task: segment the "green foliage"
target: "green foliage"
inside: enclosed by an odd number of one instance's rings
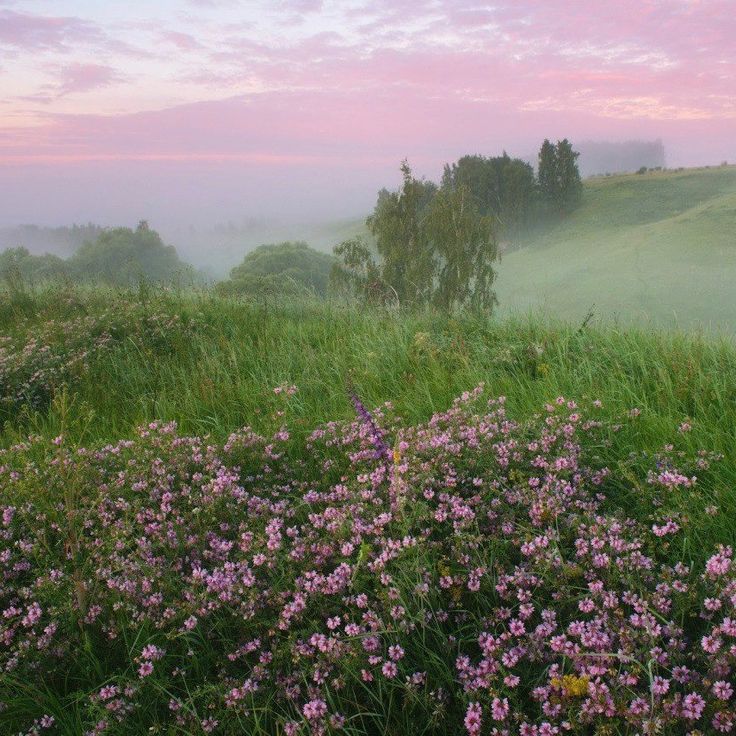
[[[539,153],[539,162],[538,175],[539,187],[543,203],[549,211],[560,214],[565,214],[570,212],[579,204],[582,193],[582,184],[577,163],[579,153],[574,151],[570,142],[566,139],[559,141],[555,145],[545,138]]]
[[[367,220],[368,226],[376,241],[376,247],[380,260],[381,280],[401,305],[416,306],[426,304],[431,298],[435,271],[434,254],[422,226],[423,217],[436,191],[436,184],[415,179],[408,164],[405,160],[401,166],[403,185],[398,192],[380,191],[374,212]]]
[[[143,221],[134,230],[122,227],[103,231],[95,241],[85,243],[68,261],[69,269],[74,278],[82,281],[99,282],[117,285],[128,285],[137,283],[142,279],[157,281],[169,281],[181,275],[193,276],[192,268],[180,260],[174,247],[165,245],[157,232],[149,228],[147,222]]]
[[[224,294],[258,297],[269,296],[291,296],[310,294],[322,297],[326,295],[334,260],[332,256],[316,251],[302,241],[265,245],[260,246],[246,256],[242,263],[231,270],[230,279],[218,285],[218,289]]]
[[[23,286],[59,280],[120,286],[128,286],[142,281],[169,282],[184,275],[191,281],[195,276],[192,267],[180,260],[174,247],[165,245],[157,232],[149,228],[146,222],[142,221],[135,230],[123,227],[105,230],[89,227],[90,231],[99,233],[95,240],[86,242],[69,258],[65,260],[55,255],[31,255],[26,248],[14,248],[0,252],[0,275],[8,288],[17,290]],[[80,227],[79,232],[87,232]]]
[[[439,189],[432,183],[416,179],[405,161],[402,165],[403,185],[397,193],[380,192],[374,213],[366,222],[376,242],[377,260],[361,239],[347,240],[334,250],[341,260],[333,274],[333,284],[348,287],[364,301],[370,303],[395,303],[400,306],[419,307],[431,305],[446,311],[462,307],[490,310],[496,301],[492,289],[494,274],[491,264],[497,256],[493,217],[482,215],[469,186],[446,180]]]
[[[584,449],[613,472],[606,484],[606,513],[621,509],[647,527],[674,509],[686,531],[641,552],[694,563],[696,575],[716,543],[736,543],[736,453],[734,448],[736,355],[732,344],[683,335],[486,319],[480,316],[393,312],[285,302],[271,309],[206,293],[173,294],[153,289],[149,303],[139,304],[136,292],[97,288],[30,292],[34,308],[26,320],[0,308],[0,331],[21,348],[36,337],[49,342],[54,360],[69,348],[86,355],[84,368],[59,374],[50,400],[37,411],[11,407],[1,443],[20,446],[2,460],[25,452],[29,462],[16,482],[5,471],[4,505],[17,507],[16,519],[28,519],[27,535],[36,545],[14,545],[8,567],[24,552],[30,562],[28,592],[45,596],[39,633],[51,615],[65,622],[57,636],[73,656],[44,660],[35,678],[7,673],[2,681],[3,719],[9,733],[26,732],[33,718],[53,713],[58,734],[80,734],[111,712],[102,701],[90,711],[90,697],[103,686],[137,684],[136,713],[124,726],[111,719],[110,733],[199,733],[194,716],[208,716],[215,682],[228,675],[239,687],[259,660],[223,661],[222,652],[236,652],[265,619],[243,617],[240,607],[248,593],[221,602],[222,612],[190,631],[145,626],[126,606],[112,608],[117,596],[100,573],[113,566],[116,575],[153,579],[153,591],[168,596],[180,587],[181,569],[171,564],[164,576],[151,577],[151,570],[175,552],[217,567],[215,543],[249,530],[261,546],[267,516],[249,500],[262,488],[277,488],[276,505],[298,500],[288,526],[306,527],[309,514],[353,510],[330,496],[313,503],[307,496],[331,487],[345,472],[339,462],[355,445],[333,444],[329,465],[303,440],[318,424],[355,418],[344,384],[348,375],[369,408],[390,400],[406,423],[425,422],[466,388],[485,381],[488,395],[507,395],[508,415],[521,424],[520,453],[527,445],[543,404],[555,396],[577,397],[586,406],[600,398],[595,418],[601,429]],[[381,586],[380,611],[401,604],[418,627],[399,633],[406,650],[399,677],[382,690],[361,685],[354,657],[335,662],[342,679],[329,706],[344,705],[351,733],[462,733],[462,710],[456,702],[458,653],[477,646],[477,622],[487,620],[496,600],[493,579],[474,597],[469,591],[421,594],[417,587],[427,570],[434,580],[451,561],[450,575],[462,570],[454,554],[467,552],[439,532],[422,501],[412,499],[375,532],[396,540],[429,526],[433,533],[389,563],[391,587]],[[238,427],[247,425],[270,438],[284,424],[294,430],[269,459],[269,475],[259,475],[248,442],[233,445],[233,461],[242,471],[232,482],[226,474],[205,476],[215,500],[204,504],[192,490],[200,467],[185,450],[193,446],[205,463]],[[724,453],[724,460],[697,469],[698,488],[655,492],[645,478],[652,456],[674,437],[688,459],[704,448]],[[492,499],[488,484],[478,491],[467,480],[476,475],[470,456],[478,435],[448,435],[457,446],[444,467],[418,484],[415,475],[401,475],[416,494],[462,472],[455,493]],[[279,734],[279,707],[272,680],[263,680],[258,698],[274,693],[273,702],[249,710],[239,725],[218,700],[222,733]],[[469,559],[497,571],[499,561],[521,554],[508,537],[482,532]],[[431,724],[433,701],[426,692],[407,690],[404,679],[414,671],[427,671],[453,698]],[[559,566],[551,564],[539,579],[538,611],[557,590],[585,587],[584,576],[559,578]],[[367,568],[381,548],[361,543],[349,594],[374,591]],[[258,570],[271,576],[277,595],[293,580],[292,569],[275,551]],[[249,504],[228,516],[211,512],[230,508],[216,492],[227,482],[244,484]],[[336,612],[316,597],[295,632],[295,640]],[[137,677],[143,647],[153,642],[167,651],[148,678]],[[299,484],[276,486],[284,462],[305,469]],[[167,701],[178,697],[187,725],[169,727]],[[98,331],[53,329],[85,315],[95,320]],[[212,542],[202,557],[193,557],[192,534]],[[100,452],[113,461],[102,475],[88,462]],[[85,349],[106,332],[113,336],[103,353]],[[351,529],[331,517],[325,534],[343,535]],[[41,567],[65,570],[58,582],[35,573]],[[104,527],[89,524],[97,509],[111,511]],[[121,519],[136,522],[140,533],[123,537]],[[288,398],[272,388],[294,383],[300,390]],[[122,483],[123,475],[146,479],[149,488]],[[451,612],[446,625],[419,612]],[[577,598],[554,603],[563,612],[577,609]],[[502,489],[527,488],[527,472]],[[97,621],[88,601],[106,603]],[[170,489],[184,503],[166,508]],[[164,422],[178,421],[178,432],[166,435]],[[676,429],[686,418],[693,429],[677,436]],[[141,505],[150,492],[158,493],[154,507]],[[575,549],[564,545],[565,559],[575,563]],[[207,437],[200,442],[182,439],[186,432]],[[527,673],[523,687],[533,688],[539,681]],[[113,637],[99,622],[114,620]],[[489,450],[481,467],[490,468],[494,453]],[[400,449],[400,461],[419,464]],[[689,628],[704,619],[682,618]],[[438,433],[454,425],[435,422]],[[325,566],[341,561],[325,554]]]
[[[703,447],[725,454],[724,461],[713,466],[713,481],[690,499],[695,539],[736,543],[736,528],[730,521],[736,513],[736,402],[736,352],[732,341],[706,340],[702,336],[602,327],[554,324],[541,319],[501,320],[473,314],[413,313],[360,309],[321,302],[282,301],[268,308],[207,293],[155,291],[149,303],[140,305],[137,292],[99,288],[32,291],[33,308],[24,319],[7,308],[8,294],[0,294],[0,333],[11,338],[19,358],[26,343],[39,336],[50,341],[52,361],[72,351],[86,356],[84,369],[67,371],[49,384],[51,395],[38,413],[18,404],[4,416],[3,447],[25,440],[29,432],[51,440],[62,433],[70,445],[100,445],[135,435],[135,428],[155,420],[178,422],[181,432],[212,435],[213,441],[224,441],[235,428],[250,424],[258,432],[270,432],[283,421],[308,433],[316,424],[355,416],[344,383],[349,376],[367,407],[391,400],[406,422],[425,421],[468,387],[485,382],[492,394],[508,396],[509,411],[521,420],[534,414],[551,397],[561,395],[603,400],[602,418],[613,420],[635,406],[642,411],[636,423],[612,434],[601,448],[606,463],[645,450],[656,453],[671,437],[672,429],[689,417],[694,429],[682,438],[691,452]],[[94,319],[95,329],[54,332],[54,324]],[[300,390],[286,406],[272,387],[293,382]],[[103,352],[92,348],[105,332],[113,336]],[[715,517],[701,512],[711,503],[722,511]],[[643,497],[631,496],[626,503],[645,505]]]
[[[582,184],[577,164],[578,152],[574,151],[572,145],[566,138],[557,142],[557,204],[560,211],[569,212],[579,204],[582,193]]]
[[[423,225],[427,240],[433,244],[432,251],[437,254],[438,272],[432,300],[435,307],[448,311],[465,306],[478,310],[491,310],[497,300],[492,289],[495,273],[491,265],[498,255],[492,217],[480,215],[468,187],[460,185],[452,188],[444,187],[438,191],[429,208]]]
[[[464,156],[452,165],[446,165],[442,179],[444,187],[467,187],[474,204],[482,215],[496,217],[502,234],[512,236],[521,228],[529,224],[534,217],[537,194],[533,168],[527,163],[520,159],[509,157],[505,152],[501,157],[486,157],[478,155]]]
[[[554,202],[557,185],[557,172],[556,146],[547,139],[545,139],[541,147],[538,158],[538,171],[537,175],[540,194],[544,204],[549,206]]]
[[[344,241],[334,248],[334,252],[338,260],[333,266],[331,274],[331,285],[336,292],[351,295],[356,295],[364,303],[377,305],[386,301],[390,297],[386,284],[383,282],[380,269],[374,259],[372,253],[362,237],[356,237]]]
[[[0,252],[0,276],[9,286],[12,281],[17,284],[21,281],[28,284],[32,284],[60,278],[67,275],[67,268],[65,262],[57,256],[48,254],[39,256],[33,255],[24,247],[17,247]]]

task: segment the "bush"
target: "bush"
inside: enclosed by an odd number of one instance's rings
[[[0,254],[0,277],[7,283],[20,280],[25,283],[33,284],[41,282],[52,281],[68,276],[68,269],[64,260],[55,255],[47,254],[39,256],[33,255],[24,247],[5,249]]]
[[[330,273],[335,260],[332,256],[316,251],[304,242],[287,242],[277,244],[261,245],[246,256],[241,264],[231,270],[230,279],[217,285],[222,294],[249,296],[253,297],[310,294],[322,297],[326,296],[329,282]]]
[[[123,286],[133,285],[144,279],[156,281],[169,281],[181,275],[194,276],[192,268],[180,260],[174,247],[165,245],[157,232],[149,228],[146,222],[142,221],[135,230],[122,227],[103,231],[95,241],[84,243],[68,261],[70,271],[75,278],[81,281],[99,282]]]

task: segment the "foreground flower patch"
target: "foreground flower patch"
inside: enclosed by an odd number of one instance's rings
[[[143,427],[136,438],[99,449],[68,449],[62,437],[51,447],[33,439],[0,455],[0,670],[1,718],[28,733],[218,733],[281,734],[372,733],[503,734],[728,733],[736,730],[736,567],[730,547],[715,547],[702,567],[673,556],[674,541],[687,533],[686,521],[666,511],[668,494],[697,491],[697,474],[710,460],[702,454],[691,462],[667,449],[639,480],[652,493],[652,518],[631,519],[612,496],[624,483],[597,460],[595,449],[609,429],[589,410],[559,398],[524,425],[507,418],[503,399],[486,400],[480,387],[422,426],[404,426],[388,406],[370,415],[355,396],[358,421],[332,424],[316,429],[300,453],[284,427],[268,438],[242,429],[221,446],[178,434],[174,424]]]

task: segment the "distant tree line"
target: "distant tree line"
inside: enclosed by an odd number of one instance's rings
[[[92,223],[55,227],[45,227],[29,224],[12,227],[0,228],[0,251],[18,247],[24,247],[32,254],[54,254],[61,257],[67,257],[73,254],[83,243],[95,240],[105,229],[100,226]]]
[[[629,140],[621,142],[587,141],[576,143],[576,148],[580,151],[579,165],[581,176],[586,177],[590,176],[628,172],[635,172],[643,167],[650,169],[661,169],[666,167],[665,149],[662,140],[646,141]]]
[[[157,232],[149,227],[146,221],[141,221],[135,229],[122,227],[100,230],[94,239],[83,243],[67,260],[51,254],[34,255],[25,247],[10,248],[0,253],[0,275],[7,281],[12,280],[33,283],[64,279],[79,283],[90,282],[124,286],[133,285],[144,279],[152,281],[168,281],[181,276],[196,278],[193,268],[180,260],[174,247],[165,245]]]
[[[415,307],[429,306],[446,311],[465,308],[489,312],[496,304],[494,263],[498,256],[500,239],[513,240],[527,228],[539,227],[571,212],[580,201],[582,186],[577,164],[578,154],[567,139],[553,143],[546,139],[539,150],[537,172],[526,161],[503,154],[495,157],[468,155],[445,167],[439,184],[415,177],[406,161],[401,164],[402,184],[398,191],[380,190],[374,210],[366,222],[371,239],[354,238],[335,247],[334,256],[319,252],[300,241],[263,245],[250,252],[217,287],[221,294],[254,297],[305,296],[325,297],[330,290],[355,297],[366,303]],[[8,281],[42,282],[55,279],[129,286],[144,280],[164,282],[180,277],[197,278],[193,268],[180,259],[174,247],[165,245],[158,233],[142,220],[136,228],[98,229],[95,225],[71,232],[76,236],[86,231],[92,235],[66,260],[54,255],[34,255],[26,248],[12,248],[0,253],[0,274]]]

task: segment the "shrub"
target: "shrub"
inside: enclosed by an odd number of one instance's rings
[[[192,268],[180,260],[174,247],[165,245],[157,232],[149,228],[146,222],[142,221],[135,230],[122,227],[103,231],[95,241],[84,243],[67,262],[72,275],[80,281],[91,281],[123,286],[128,286],[138,283],[143,279],[158,281],[170,281],[178,276],[185,275],[193,278]]]
[[[317,251],[300,241],[260,246],[246,256],[240,265],[232,269],[229,280],[217,285],[221,293],[232,295],[241,295],[257,297],[268,296],[311,294],[322,297],[326,295],[330,274],[334,261],[332,256]]]

